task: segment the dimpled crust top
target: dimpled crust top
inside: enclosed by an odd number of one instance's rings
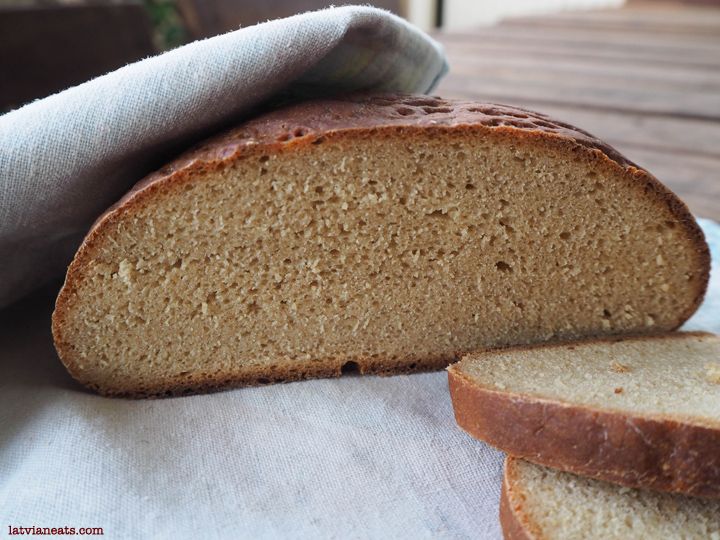
[[[444,100],[428,96],[378,95],[306,102],[264,114],[195,148],[141,182],[94,224],[70,267],[52,319],[56,348],[73,377],[102,393],[137,396],[173,394],[219,387],[338,375],[349,369],[367,373],[394,373],[443,368],[464,351],[485,347],[622,333],[653,333],[676,328],[693,313],[704,295],[709,269],[709,254],[701,232],[684,204],[655,178],[585,132],[536,113],[499,105]]]

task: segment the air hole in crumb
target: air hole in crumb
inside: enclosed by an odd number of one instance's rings
[[[342,365],[341,370],[341,375],[354,374],[359,374],[359,366],[357,362],[353,361],[347,361]]]
[[[414,114],[414,110],[410,108],[406,107],[401,107],[396,109],[397,113],[403,116],[407,116],[412,115]]]
[[[416,369],[417,365],[414,361],[413,363],[412,363],[407,367],[412,370],[412,369]]]
[[[603,317],[604,319],[608,319],[611,318],[611,312],[606,309],[604,309],[603,312]]]
[[[284,142],[288,141],[291,137],[292,136],[288,133],[285,133],[278,136],[277,139],[278,142]]]
[[[264,155],[259,158],[259,160],[262,164],[263,163],[267,162],[269,160],[269,156],[265,155]]]
[[[502,272],[508,273],[512,273],[512,267],[507,263],[503,261],[498,261],[495,265],[498,270]]]
[[[571,235],[569,232],[565,231],[560,233],[559,236],[561,239],[566,240],[570,239]]]
[[[324,187],[322,186],[316,186],[314,190],[316,193],[321,194],[324,192]]]
[[[465,189],[470,190],[471,190],[475,189],[475,185],[472,183],[468,183],[465,185]]]
[[[293,135],[296,137],[301,137],[307,134],[307,130],[305,128],[299,127],[294,130]]]

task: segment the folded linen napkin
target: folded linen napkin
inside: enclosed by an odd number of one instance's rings
[[[429,92],[448,68],[440,45],[407,22],[381,9],[351,6],[312,12],[261,24],[197,42],[133,64],[0,116],[0,308],[62,272],[92,221],[143,176],[191,142],[238,119],[272,96],[301,88],[304,96],[335,91],[368,90],[411,92]]]

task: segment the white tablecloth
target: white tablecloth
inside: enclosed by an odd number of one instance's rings
[[[392,377],[356,376],[244,389],[191,397],[145,401],[102,398],[85,391],[70,379],[54,353],[49,331],[50,297],[37,296],[0,314],[0,535],[6,537],[9,526],[102,527],[106,538],[210,539],[222,538],[500,538],[497,510],[501,475],[501,453],[464,434],[454,422],[445,372]],[[705,304],[686,327],[720,332],[720,279],[715,274]],[[705,220],[701,221],[711,244],[715,268],[720,256],[720,226]]]

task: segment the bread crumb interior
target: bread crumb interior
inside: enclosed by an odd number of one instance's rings
[[[140,204],[106,229],[107,239],[93,247],[92,258],[77,283],[77,299],[69,306],[62,339],[72,347],[83,377],[103,387],[140,388],[159,381],[194,383],[241,374],[244,369],[283,368],[332,359],[340,366],[348,362],[414,368],[423,362],[448,363],[460,352],[483,347],[631,331],[650,332],[672,328],[697,297],[700,261],[686,232],[667,207],[603,158],[497,133],[480,136],[453,131],[412,133],[413,137],[378,131],[366,136],[338,136],[285,151],[247,157],[223,169],[177,185]]]
[[[537,349],[499,351],[475,356],[469,355],[459,365],[460,369],[480,385],[499,390],[610,410],[619,410],[630,414],[685,419],[713,425],[720,430],[720,385],[714,383],[708,376],[708,364],[720,356],[720,340],[716,337],[679,334],[672,338],[626,340],[617,342],[564,345]]]

